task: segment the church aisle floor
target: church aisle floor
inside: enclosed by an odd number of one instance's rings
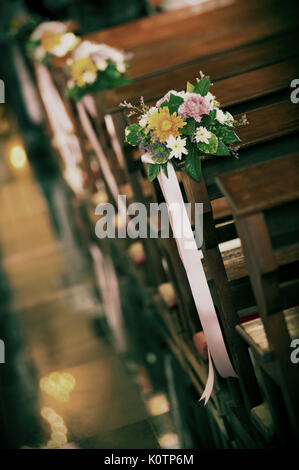
[[[44,446],[49,448],[65,446],[84,448],[102,448],[106,449],[129,448],[159,448],[159,444],[147,414],[139,389],[127,373],[123,364],[111,345],[103,338],[97,337],[93,331],[91,318],[96,306],[92,293],[89,275],[81,282],[74,285],[66,285],[63,281],[66,271],[65,261],[62,255],[61,245],[57,240],[51,228],[46,204],[37,184],[27,170],[27,173],[1,186],[0,191],[1,212],[0,217],[1,228],[0,241],[3,257],[4,267],[13,289],[20,314],[25,327],[29,353],[36,367],[40,383],[40,396],[41,420],[46,438]]]

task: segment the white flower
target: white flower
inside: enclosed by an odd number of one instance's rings
[[[211,137],[211,132],[209,131],[205,128],[201,126],[196,130],[195,137],[196,142],[200,142],[204,143],[208,145],[209,144],[209,140]]]
[[[116,65],[116,67],[119,73],[125,73],[126,69],[126,66],[124,62],[117,62]]]
[[[171,149],[171,154],[170,152],[169,159],[170,159],[174,157],[180,159],[181,159],[183,154],[188,154],[188,152],[185,146],[186,144],[186,138],[181,138],[180,136],[176,138],[171,135],[170,136],[166,143],[167,147]]]
[[[62,57],[64,56],[77,45],[80,40],[80,39],[76,37],[73,33],[66,33],[61,37],[61,41],[60,44],[52,49],[51,52],[54,55],[58,57]]]
[[[141,161],[144,163],[155,164],[156,162],[154,161],[149,153],[146,153],[141,156]]]
[[[85,57],[88,57],[93,53],[97,51],[97,45],[89,41],[82,41],[73,53],[73,58],[74,60],[78,60]]]
[[[234,124],[234,119],[232,115],[228,112],[226,112],[226,125],[233,126]]]
[[[206,96],[204,98],[206,103],[210,108],[211,110],[219,107],[219,102],[216,100],[214,95],[210,92],[208,92]]]
[[[139,125],[144,128],[145,127],[146,127],[148,120],[148,116],[147,114],[143,114],[139,120]]]
[[[75,61],[76,60],[86,57],[92,56],[91,58],[96,62],[97,58],[102,60],[106,60],[110,59],[118,64],[124,63],[127,55],[120,51],[105,44],[97,44],[87,40],[80,42],[80,44],[74,52],[73,56]]]
[[[94,83],[97,77],[97,74],[94,72],[87,71],[83,73],[82,78],[84,82],[90,84]]]
[[[233,126],[234,120],[233,116],[228,112],[223,112],[222,110],[218,109],[217,108],[216,114],[216,118],[221,124],[225,124],[229,126]]]
[[[139,121],[139,125],[144,128],[145,127],[146,127],[149,117],[154,112],[158,110],[156,107],[151,107],[147,112],[140,117]]]
[[[106,70],[106,69],[108,65],[107,61],[104,59],[99,58],[95,57],[93,59],[98,69],[98,70],[102,71]]]
[[[226,115],[225,114],[222,110],[218,109],[217,108],[216,115],[216,121],[217,119],[219,123],[224,124],[225,124],[226,119]]]
[[[215,96],[210,92],[209,91],[205,97],[205,98],[209,104],[210,103],[214,100],[215,100]]]

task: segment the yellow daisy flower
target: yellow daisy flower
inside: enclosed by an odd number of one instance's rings
[[[153,130],[155,135],[163,142],[167,141],[170,135],[176,138],[180,135],[179,129],[185,126],[186,122],[182,118],[181,116],[178,116],[176,112],[170,115],[169,108],[166,106],[159,109],[160,110],[151,114],[148,120],[148,127]]]
[[[76,86],[83,87],[88,83],[92,83],[96,80],[97,74],[97,66],[89,57],[85,57],[77,60],[72,63],[71,73],[72,79],[76,82]]]
[[[63,34],[55,34],[48,31],[46,31],[43,35],[41,39],[41,46],[46,50],[44,51],[50,52],[56,47],[60,45]]]

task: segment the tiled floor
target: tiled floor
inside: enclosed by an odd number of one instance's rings
[[[55,447],[71,442],[82,448],[158,448],[158,434],[148,418],[146,409],[137,386],[128,375],[123,364],[111,346],[102,338],[96,337],[91,326],[91,315],[96,308],[93,297],[89,295],[91,282],[88,276],[75,286],[64,286],[63,281],[66,270],[65,261],[61,252],[61,246],[53,234],[48,218],[47,208],[37,185],[28,174],[0,188],[1,228],[0,242],[4,257],[4,267],[12,285],[25,327],[30,355],[36,366],[40,381],[40,406],[45,439],[44,446]]]

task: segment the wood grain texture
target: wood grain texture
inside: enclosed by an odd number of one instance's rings
[[[104,108],[108,111],[119,109],[119,103],[125,100],[136,104],[139,100],[140,96],[144,96],[145,101],[149,102],[154,101],[165,94],[170,89],[178,90],[185,89],[187,80],[194,82],[199,75],[199,71],[203,70],[205,74],[210,75],[212,81],[214,82],[263,67],[271,65],[298,55],[293,46],[297,38],[297,33],[293,31],[281,35],[264,39],[256,43],[251,44],[247,44],[248,38],[246,40],[244,47],[233,49],[234,45],[230,46],[233,50],[229,50],[210,57],[202,57],[195,60],[190,64],[180,66],[174,70],[166,72],[146,78],[137,80],[125,86],[106,91],[100,94]],[[213,47],[216,47],[215,41]]]
[[[112,46],[125,48],[131,50],[137,47],[143,47],[147,43],[164,42],[168,41],[172,37],[179,36],[184,30],[195,33],[195,35],[206,33],[214,29],[219,29],[219,26],[228,27],[228,22],[230,28],[235,24],[241,24],[247,21],[251,21],[255,22],[262,18],[266,18],[274,15],[278,16],[292,10],[294,3],[292,0],[286,0],[284,3],[284,9],[281,9],[281,3],[277,0],[262,0],[264,1],[252,0],[246,3],[242,0],[215,0],[202,5],[196,5],[191,7],[165,12],[118,26],[102,31],[93,33],[85,36],[84,38],[92,41],[108,43]]]
[[[242,142],[240,144],[241,148],[249,147],[260,143],[269,141],[298,131],[299,127],[299,108],[289,100],[286,100],[267,106],[262,107],[247,113],[247,117],[249,121],[249,125],[238,128],[238,134]],[[237,116],[238,119],[241,116]]]
[[[257,211],[261,211],[295,200],[299,198],[299,152],[282,158],[277,159],[227,174],[219,176],[216,180],[222,191],[231,204],[234,214],[238,216],[247,215]]]
[[[129,77],[135,79],[139,77],[153,75],[162,71],[174,69],[181,64],[190,62],[201,57],[206,57],[212,54],[217,54],[226,50],[239,47],[247,43],[257,41],[261,39],[284,31],[296,27],[297,23],[296,18],[289,17],[287,18],[282,17],[278,18],[263,18],[256,22],[242,22],[224,27],[220,24],[217,29],[206,34],[201,34],[198,30],[194,37],[190,37],[190,31],[183,31],[174,38],[156,46],[151,45],[133,54],[128,72]]]

